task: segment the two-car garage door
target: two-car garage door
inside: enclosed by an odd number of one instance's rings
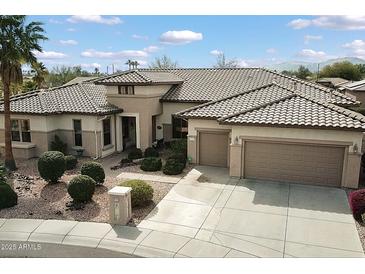
[[[246,141],[244,147],[243,170],[243,174],[245,178],[253,178],[267,180],[274,180],[303,183],[333,186],[341,186],[342,171],[343,167],[344,151],[344,147],[299,144],[262,142]]]

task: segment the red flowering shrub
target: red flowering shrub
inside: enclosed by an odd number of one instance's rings
[[[359,189],[361,190],[354,191],[350,193],[349,197],[349,201],[351,209],[353,213],[354,218],[357,220],[362,220],[362,214],[364,214],[365,212],[365,189]]]

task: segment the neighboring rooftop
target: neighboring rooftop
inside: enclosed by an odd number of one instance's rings
[[[141,84],[145,85],[158,84],[178,84],[184,82],[181,78],[175,74],[163,71],[162,72],[158,71],[148,71],[132,70],[128,70],[130,71],[125,71],[101,78],[94,83],[108,85],[113,84]]]
[[[295,127],[330,128],[353,129],[363,131],[365,128],[365,117],[360,114],[311,97],[307,95],[303,91],[288,88],[276,83],[273,83],[262,87],[250,90],[239,94],[191,108],[177,113],[179,117],[187,118],[206,119],[213,119],[222,124],[256,125],[265,126],[275,125]]]
[[[107,102],[105,94],[106,90],[104,86],[98,86],[92,83],[81,83],[79,84],[67,85],[51,89],[31,91],[10,97],[10,104],[11,112],[16,113],[49,115],[52,114],[73,113],[93,115],[104,115],[112,113],[122,112],[122,110],[115,106]],[[3,100],[0,100],[0,112],[4,112],[3,104]]]
[[[352,82],[345,85],[344,86],[345,89],[354,90],[361,89],[362,91],[365,90],[365,80],[361,80],[361,81]]]
[[[342,78],[336,77],[330,77],[328,78],[321,78],[316,81],[319,84],[324,85],[328,87],[334,87],[334,88],[342,86],[350,82],[347,80]]]
[[[94,76],[89,76],[87,77],[76,77],[65,84],[63,85],[69,85],[76,84],[84,82],[93,80],[99,78]]]

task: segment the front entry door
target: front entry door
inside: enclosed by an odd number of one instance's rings
[[[123,146],[123,150],[125,150],[129,148],[136,147],[136,117],[130,117],[124,116],[126,117],[122,117],[122,134]]]

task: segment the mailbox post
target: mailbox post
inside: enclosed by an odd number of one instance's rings
[[[131,187],[126,187],[117,186],[112,188],[112,189],[108,191],[110,204],[109,207],[109,223],[112,224],[126,225],[132,217],[131,198]]]

